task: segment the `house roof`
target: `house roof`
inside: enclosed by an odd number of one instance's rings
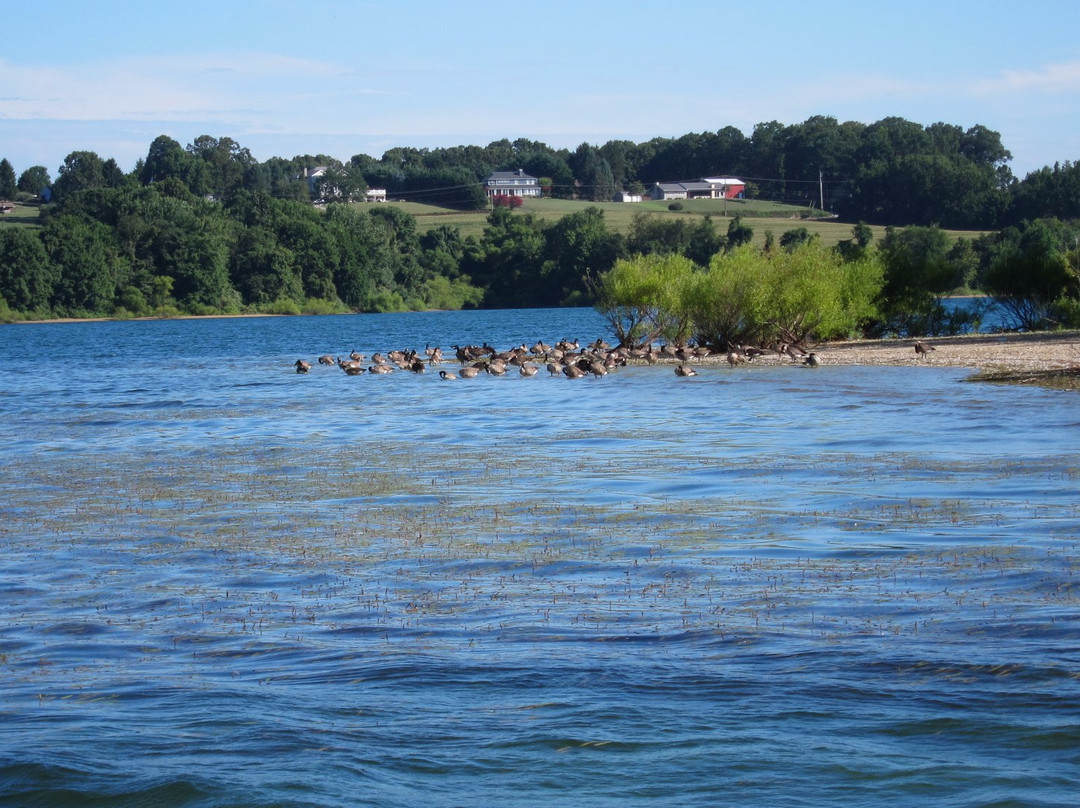
[[[514,171],[498,171],[494,172],[487,177],[485,182],[491,182],[501,180],[510,180],[521,179],[537,181],[537,178],[527,175],[523,170],[519,169]]]
[[[655,185],[662,190],[671,192],[674,191],[708,191],[717,186],[722,186],[745,185],[744,181],[733,178],[705,178],[698,180],[692,180],[672,182],[659,182]]]

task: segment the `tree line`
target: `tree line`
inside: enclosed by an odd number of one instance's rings
[[[601,145],[582,143],[574,151],[523,138],[441,148],[392,147],[378,158],[358,153],[345,162],[324,154],[258,160],[232,138],[203,135],[185,147],[165,135],[156,138],[130,174],[92,152],[74,152],[64,159],[54,183],[43,166],[30,166],[18,176],[7,159],[0,161],[0,200],[49,189],[55,199],[92,187],[113,187],[132,180],[146,185],[172,178],[180,181],[195,195],[224,199],[242,189],[283,199],[354,202],[369,188],[385,188],[390,198],[414,200],[467,209],[482,209],[486,202],[481,182],[493,171],[521,169],[538,178],[549,196],[609,202],[617,191],[644,192],[656,182],[695,179],[708,176],[735,176],[747,181],[747,197],[824,207],[845,219],[884,225],[936,225],[951,229],[996,229],[1047,216],[1080,218],[1080,165],[1065,161],[1016,179],[1008,166],[1011,156],[998,133],[979,124],[966,129],[949,123],[920,124],[893,116],[868,124],[815,115],[801,123],[787,125],[774,121],[757,124],[748,136],[735,127],[639,142],[613,139]],[[310,183],[306,175],[318,167],[326,170]]]
[[[1076,323],[1078,240],[1074,219],[1080,168],[1067,164],[1035,172],[1020,184],[1010,178],[998,136],[978,126],[966,132],[940,124],[926,128],[891,118],[868,127],[811,119],[798,127],[758,126],[751,138],[739,138],[734,131],[648,142],[582,146],[572,155],[526,140],[452,149],[392,149],[378,161],[360,156],[343,165],[324,155],[257,161],[234,140],[203,136],[185,147],[162,135],[131,173],[89,151],[68,155],[54,182],[40,165],[16,178],[9,162],[0,159],[0,196],[25,197],[49,187],[51,201],[42,207],[39,227],[0,226],[0,313],[9,317],[156,316],[184,313],[375,311],[439,308],[585,305],[602,300],[603,278],[620,262],[644,256],[677,256],[707,273],[718,256],[735,254],[752,240],[752,228],[737,216],[723,229],[712,220],[638,214],[626,234],[610,231],[599,208],[589,206],[552,224],[502,207],[491,211],[482,237],[463,237],[457,228],[442,226],[420,234],[415,219],[394,206],[349,204],[357,195],[376,185],[421,195],[483,193],[475,177],[497,168],[520,165],[543,178],[548,194],[580,193],[627,184],[626,177],[709,175],[719,152],[749,162],[769,130],[778,150],[775,165],[805,176],[815,142],[819,163],[835,153],[825,133],[845,132],[872,152],[875,182],[847,185],[846,199],[892,198],[880,189],[888,164],[942,163],[949,149],[927,146],[927,138],[952,147],[953,158],[992,168],[1007,197],[993,211],[1021,210],[1025,216],[987,236],[952,243],[937,223],[920,224],[914,213],[875,245],[865,224],[854,225],[852,238],[832,251],[846,265],[871,255],[883,265],[872,314],[859,317],[859,333],[939,333],[964,326],[945,316],[940,297],[957,288],[988,291],[1007,305],[1019,327]],[[795,227],[765,242],[761,257],[784,256],[814,244],[805,228]],[[328,169],[312,184],[307,176],[315,166]],[[809,193],[792,179],[792,193]]]

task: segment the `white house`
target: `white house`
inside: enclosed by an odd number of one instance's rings
[[[699,180],[674,182],[656,183],[651,191],[651,198],[656,200],[706,198],[721,199],[725,198],[729,199],[742,198],[745,193],[745,182],[734,178],[723,177],[719,178],[703,178]]]
[[[497,171],[488,176],[484,181],[485,192],[488,197],[501,196],[534,197],[541,197],[541,190],[538,179],[525,173],[521,168],[515,171]]]

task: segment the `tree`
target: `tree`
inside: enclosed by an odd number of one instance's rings
[[[199,179],[201,166],[197,166],[191,155],[184,151],[178,142],[167,136],[161,134],[150,145],[146,159],[143,163],[139,178],[142,183],[147,185],[174,178],[182,182],[190,189],[198,193],[204,183]]]
[[[941,303],[943,296],[963,284],[962,274],[948,258],[950,246],[947,234],[939,228],[913,226],[901,229],[888,228],[879,248],[885,265],[885,281],[880,302],[885,329],[912,336],[940,333],[946,321],[946,313]]]
[[[789,252],[791,252],[804,246],[817,237],[811,235],[805,226],[790,229],[782,234],[779,240],[780,246]]]
[[[300,303],[304,298],[303,285],[294,252],[278,244],[274,234],[262,227],[251,227],[242,231],[236,244],[232,261],[231,280],[246,304],[266,304],[281,300],[290,300]]]
[[[9,200],[14,198],[17,188],[16,178],[14,169],[11,163],[5,158],[0,160],[0,199]]]
[[[564,217],[545,232],[544,262],[542,272],[541,296],[532,304],[538,306],[554,306],[578,300],[587,293],[587,284],[590,278],[595,278],[611,269],[624,250],[623,237],[608,230],[602,209],[592,206]]]
[[[248,169],[256,163],[248,149],[227,137],[215,138],[208,135],[202,135],[195,139],[186,149],[189,154],[201,161],[206,169],[199,175],[203,181],[198,188],[189,185],[193,193],[200,195],[213,195],[222,198],[243,187]]]
[[[47,312],[58,275],[56,268],[51,264],[39,234],[26,228],[0,227],[0,297],[14,310],[28,312]]]
[[[488,289],[484,302],[484,306],[501,307],[528,306],[535,300],[545,296],[548,292],[542,288],[542,268],[545,243],[543,223],[530,213],[512,213],[508,208],[495,208],[488,217],[488,224],[479,245],[480,253],[473,258],[466,257],[472,279]]]
[[[17,186],[20,191],[37,196],[41,194],[43,190],[51,185],[51,178],[47,169],[43,166],[31,166],[22,173],[19,177]]]
[[[686,288],[696,336],[700,342],[720,347],[748,342],[766,344],[776,340],[800,343],[811,340],[846,337],[857,331],[862,323],[876,315],[874,300],[880,289],[882,269],[876,257],[865,258],[856,263],[845,263],[836,252],[812,242],[790,251],[760,252],[748,245],[716,256],[708,272],[695,276],[695,282]]]
[[[60,201],[70,195],[82,190],[105,187],[104,165],[101,159],[96,153],[89,151],[77,151],[69,154],[60,168],[57,180],[53,187],[54,201]]]
[[[340,298],[346,305],[355,310],[376,310],[378,296],[381,291],[393,290],[394,285],[393,264],[395,259],[392,228],[373,222],[371,215],[355,206],[329,205],[326,211],[327,226],[337,242],[339,261],[334,278],[335,287]]]
[[[748,225],[744,224],[740,214],[736,214],[731,221],[728,226],[726,248],[732,250],[752,242],[753,236],[753,229]]]
[[[115,254],[110,250],[111,230],[98,222],[88,223],[68,214],[49,218],[42,230],[42,239],[56,279],[52,300],[54,309],[70,314],[101,314],[111,311],[118,284],[119,274]]]
[[[1057,220],[1042,219],[1027,223],[1022,229],[1013,229],[1002,234],[1002,244],[986,275],[984,282],[987,291],[1012,317],[1014,326],[1025,329],[1041,328],[1059,318],[1056,309],[1063,307],[1072,308],[1080,297],[1080,276],[1068,260],[1068,250],[1080,240],[1080,233]]]
[[[686,302],[695,298],[685,290],[692,288],[696,270],[695,265],[682,255],[638,255],[617,261],[611,271],[601,276],[597,287],[595,308],[608,322],[620,345],[631,347],[646,345],[662,337],[674,341],[684,341],[689,335],[692,324]]]
[[[588,200],[605,202],[612,201],[616,190],[614,177],[610,166],[597,149],[587,143],[581,143],[575,152],[571,164],[576,179],[580,185],[581,195]]]

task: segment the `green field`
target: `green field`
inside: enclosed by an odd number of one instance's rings
[[[726,232],[731,219],[740,212],[754,232],[754,242],[760,246],[764,244],[768,231],[777,239],[789,229],[804,227],[812,234],[818,234],[825,245],[831,246],[852,237],[852,224],[828,218],[802,218],[815,212],[802,207],[757,200],[685,200],[681,211],[668,210],[669,202],[649,201],[638,203],[600,203],[555,199],[526,200],[520,211],[531,212],[541,219],[553,223],[569,214],[593,205],[604,211],[605,221],[610,229],[623,233],[628,232],[633,216],[642,211],[668,217],[681,217],[697,220],[709,214],[721,232]],[[389,202],[416,217],[418,228],[422,233],[443,224],[458,227],[464,235],[481,236],[486,225],[487,211],[463,212],[413,202]],[[979,236],[980,232],[960,231],[946,231],[953,238]],[[871,226],[875,240],[883,239],[886,229],[881,226]]]
[[[39,206],[37,203],[30,205],[19,203],[14,203],[15,207],[14,211],[3,214],[0,218],[0,226],[8,226],[13,225],[17,226],[34,225],[39,224]]]

